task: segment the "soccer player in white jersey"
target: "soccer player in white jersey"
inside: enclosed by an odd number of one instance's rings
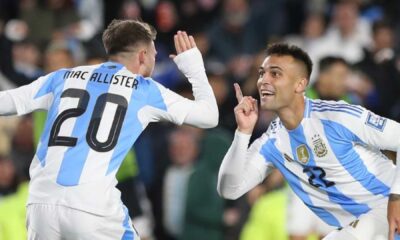
[[[362,107],[341,102],[306,99],[303,94],[308,83],[312,67],[312,63],[308,55],[298,47],[282,44],[273,44],[267,50],[267,55],[259,70],[259,78],[257,84],[259,91],[261,108],[275,112],[278,117],[270,125],[269,129],[249,146],[249,140],[258,118],[258,110],[257,101],[251,97],[243,96],[239,86],[235,84],[236,96],[239,103],[234,109],[237,125],[237,129],[234,140],[221,165],[218,180],[218,192],[225,198],[236,199],[264,180],[272,168],[279,169],[293,190],[312,211],[328,224],[338,228],[323,239],[356,240],[375,240],[381,238],[393,240],[395,232],[400,233],[400,170],[380,152],[380,148],[398,152],[396,161],[399,161],[400,137],[400,123],[378,116]]]
[[[174,38],[177,56],[171,55],[178,67],[191,83],[195,100],[189,100],[165,88],[150,78],[155,64],[156,50],[154,44],[156,33],[152,26],[142,22],[133,20],[114,20],[103,33],[103,41],[110,60],[102,64],[90,66],[81,66],[71,69],[61,69],[39,79],[28,85],[8,91],[0,92],[0,115],[25,114],[38,109],[48,109],[46,125],[30,168],[31,179],[27,207],[27,215],[28,239],[74,240],[139,239],[138,235],[133,228],[126,209],[120,199],[120,192],[115,188],[116,182],[115,175],[123,159],[137,138],[150,122],[169,121],[178,124],[188,124],[203,128],[216,127],[218,120],[218,110],[215,98],[206,76],[202,58],[193,38],[182,31],[178,31]]]

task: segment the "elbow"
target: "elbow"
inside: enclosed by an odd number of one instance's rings
[[[225,199],[232,200],[236,200],[242,195],[237,194],[233,191],[228,191],[227,189],[223,189],[217,188],[217,193],[218,191],[219,196]]]
[[[242,196],[243,194],[239,192],[237,187],[232,187],[227,185],[229,184],[225,181],[224,182],[224,178],[220,178],[218,179],[217,188],[218,195],[225,199],[234,200],[235,200]]]
[[[205,128],[214,128],[218,126],[219,121],[218,117],[219,119],[219,117],[217,113],[216,117],[214,117],[210,118],[208,122],[207,123]]]
[[[219,113],[217,108],[214,112],[209,115],[209,118],[206,124],[205,128],[213,128],[218,126],[219,120]]]
[[[196,123],[192,123],[193,125],[204,129],[208,129],[213,128],[217,126],[219,121],[219,117],[218,113],[216,114],[210,114],[206,113],[204,114],[208,114],[208,115]]]

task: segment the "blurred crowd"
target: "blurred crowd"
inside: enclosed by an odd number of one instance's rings
[[[233,83],[239,82],[244,94],[258,98],[256,83],[266,47],[269,43],[282,41],[297,45],[309,53],[314,63],[313,73],[306,95],[311,98],[346,101],[364,106],[378,114],[400,121],[400,17],[400,1],[381,0],[111,0],[0,0],[0,91],[21,86],[60,68],[68,68],[85,64],[96,64],[107,60],[101,40],[102,31],[112,19],[141,19],[152,24],[158,31],[156,44],[158,54],[153,79],[186,97],[193,98],[190,86],[168,55],[174,52],[173,35],[178,30],[184,30],[193,35],[204,59],[208,77],[216,96],[220,112],[219,127],[211,130],[201,130],[186,126],[177,127],[168,124],[150,125],[138,140],[125,160],[117,176],[123,201],[128,208],[134,224],[143,240],[159,239],[164,240],[228,240],[287,239],[291,234],[305,240],[310,233],[315,240],[327,232],[317,232],[322,228],[303,218],[296,222],[294,198],[278,173],[273,173],[264,183],[236,201],[227,201],[219,197],[216,191],[218,169],[224,155],[230,145],[236,126],[233,111],[236,101],[233,91]],[[46,116],[44,111],[25,116],[0,118],[0,240],[13,240],[26,239],[25,226],[25,204],[29,179],[28,171]],[[275,116],[268,112],[261,112],[254,138],[263,133]],[[308,225],[307,231],[296,229],[296,224]]]

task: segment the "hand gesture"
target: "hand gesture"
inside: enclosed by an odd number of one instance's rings
[[[243,133],[250,134],[252,134],[254,128],[256,124],[258,117],[258,109],[257,100],[252,97],[248,96],[243,96],[240,86],[236,83],[234,85],[237,101],[238,99],[238,105],[234,108],[235,118],[238,126],[238,130]]]
[[[389,226],[389,240],[395,240],[395,234],[400,235],[400,195],[398,194],[390,194],[389,198],[388,209],[388,217],[387,215]]]
[[[178,55],[183,52],[192,48],[195,48],[196,46],[193,36],[189,35],[189,37],[185,31],[178,31],[174,36],[174,42],[177,53],[177,55]],[[170,58],[174,58],[177,56],[171,53]]]

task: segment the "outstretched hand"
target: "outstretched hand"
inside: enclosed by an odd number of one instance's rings
[[[188,50],[196,47],[196,44],[194,39],[193,36],[189,35],[184,31],[178,31],[174,36],[174,42],[177,54],[176,55],[174,54],[169,55],[170,58],[174,58],[181,53]]]
[[[238,99],[238,105],[234,108],[235,118],[237,123],[238,129],[240,132],[248,134],[252,134],[254,128],[256,124],[258,117],[258,107],[257,100],[250,96],[243,96],[241,89],[239,85],[240,84],[235,83],[234,85],[237,101]]]

